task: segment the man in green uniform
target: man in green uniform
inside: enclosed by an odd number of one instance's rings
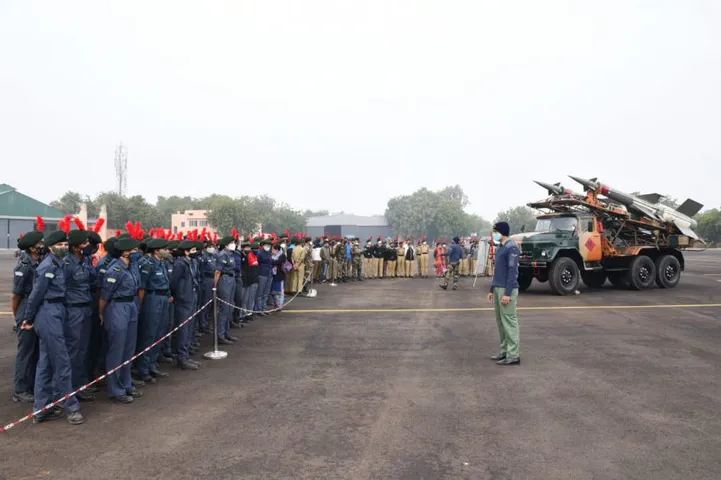
[[[509,238],[510,228],[507,222],[498,222],[493,228],[493,239],[500,244],[496,253],[494,274],[488,298],[489,303],[493,303],[500,337],[500,354],[491,357],[499,365],[511,365],[520,364],[518,323],[516,310],[518,293],[518,272],[519,250],[516,244]]]

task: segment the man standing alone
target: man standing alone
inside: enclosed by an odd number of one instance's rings
[[[499,222],[493,226],[493,239],[500,244],[496,253],[493,279],[488,297],[489,303],[494,303],[495,314],[500,338],[500,354],[490,357],[499,365],[509,365],[520,364],[518,323],[516,310],[518,293],[518,272],[519,250],[516,244],[509,238],[510,228],[507,222]]]

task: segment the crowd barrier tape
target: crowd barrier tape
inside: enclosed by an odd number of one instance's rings
[[[165,340],[217,300],[231,307],[247,313],[259,313],[258,311],[250,310],[235,305],[217,297],[216,288],[213,288],[214,294],[212,299],[207,302],[189,317],[162,337],[149,346],[132,357],[94,380],[84,385],[72,392],[36,411],[34,411],[19,419],[4,426],[0,426],[0,433],[6,432],[20,424],[62,403],[71,397],[113,374],[123,367],[129,364]],[[272,313],[280,310],[289,304],[299,296],[306,284],[310,281],[311,275],[309,274],[305,279],[302,288],[281,307],[277,307],[270,310],[262,310],[263,313]],[[214,330],[213,332],[215,349],[213,353],[218,354],[217,343],[217,309],[214,308]],[[206,353],[206,358],[225,358],[223,357],[215,357]]]

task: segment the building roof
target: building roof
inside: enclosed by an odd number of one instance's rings
[[[309,217],[307,221],[307,227],[323,227],[331,225],[344,225],[363,226],[382,227],[388,225],[386,218],[383,216],[361,216],[346,214],[341,214],[337,215],[329,215],[325,216]]]
[[[11,218],[30,218],[34,219],[37,216],[41,216],[46,219],[62,219],[65,214],[61,211],[21,193],[11,186],[6,184],[0,184],[0,217]]]

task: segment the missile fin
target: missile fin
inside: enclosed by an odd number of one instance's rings
[[[638,195],[637,198],[639,198],[647,202],[654,204],[659,203],[659,202],[663,196],[659,194],[655,193],[651,193],[653,194],[646,194]]]
[[[695,239],[699,238],[697,234],[691,229],[689,225],[683,222],[679,221],[673,221],[674,224],[683,234]]]
[[[680,213],[689,217],[692,217],[698,213],[703,207],[703,205],[691,199],[688,199],[682,203],[676,210]]]

